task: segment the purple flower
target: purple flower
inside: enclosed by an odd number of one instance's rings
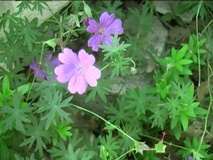
[[[194,160],[192,156],[190,156],[189,155],[188,160]]]
[[[118,35],[120,35],[123,33],[122,22],[120,19],[115,19],[115,15],[113,14],[110,15],[106,12],[105,12],[101,14],[100,19],[100,24],[98,24],[95,20],[89,19],[89,24],[87,28],[87,32],[95,34],[88,40],[88,45],[90,48],[91,46],[93,51],[98,51],[99,49],[99,44],[101,44],[101,43],[105,45],[107,44],[111,44],[112,46],[112,42],[113,36],[111,36],[117,32]]]
[[[35,58],[33,60],[29,65],[29,66],[33,71],[34,69],[34,74],[36,77],[45,78],[49,81],[50,81],[50,78],[48,74],[47,75],[48,71],[48,63],[53,70],[58,64],[59,66],[60,62],[58,59],[59,58],[56,58],[52,60],[51,61],[52,57],[52,54],[47,54],[43,56],[43,60],[41,65],[39,67],[39,65]]]
[[[88,83],[91,87],[93,87],[97,86],[97,81],[101,76],[101,72],[97,67],[93,66],[95,62],[95,58],[93,55],[89,55],[84,49],[81,49],[78,54],[78,55],[68,48],[64,48],[62,53],[59,53],[58,58],[62,64],[60,65],[55,68],[55,74],[57,75],[57,79],[60,83],[64,83],[68,82],[68,90],[73,94],[77,92],[82,95],[86,90],[87,86]]]

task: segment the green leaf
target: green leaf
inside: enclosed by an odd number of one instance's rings
[[[23,95],[29,91],[31,87],[31,83],[26,83],[28,84],[25,84],[21,86],[20,85],[17,89],[20,94]]]
[[[22,1],[17,7],[19,10],[18,14],[19,13],[20,15],[22,11],[27,9],[32,10],[32,7],[31,9],[32,2],[26,1]]]
[[[72,133],[70,131],[72,127],[70,126],[71,125],[65,122],[62,122],[62,124],[61,122],[59,126],[57,126],[57,131],[61,138],[65,141],[68,139],[66,138],[72,136]]]
[[[185,113],[181,113],[180,115],[180,119],[183,127],[183,130],[186,131],[188,127],[188,118]]]
[[[111,159],[117,158],[118,156],[118,152],[117,152],[120,147],[118,142],[117,142],[116,138],[113,137],[111,132],[109,132],[109,134],[105,136],[105,138],[100,136],[99,138],[100,140],[100,144],[104,146],[106,150],[109,154]]]
[[[107,10],[109,14],[110,13],[113,13],[117,16],[119,16],[119,18],[123,17],[124,15],[121,5],[124,3],[121,1],[102,1],[102,3],[106,6],[101,7],[103,6],[100,6],[101,11],[103,12]]]
[[[56,42],[55,44],[55,39],[50,39],[44,42],[44,44],[46,44],[53,48],[53,52],[55,52]]]
[[[36,10],[40,12],[41,16],[43,12],[43,9],[45,9],[45,7],[44,6],[48,6],[47,2],[44,2],[44,1],[39,1],[37,2],[37,1],[32,2],[32,5],[33,5],[32,10]],[[47,8],[46,9],[47,9]]]
[[[184,45],[177,53],[175,57],[177,57],[175,59],[176,61],[180,61],[185,55],[188,49],[188,45]]]
[[[89,147],[85,145],[85,141],[82,141],[82,137],[78,132],[78,130],[77,130],[72,134],[74,135],[67,140],[67,143],[64,143],[64,141],[59,141],[56,145],[56,146],[49,149],[48,151],[51,155],[52,160],[53,159],[64,160],[90,160],[94,159],[94,157],[97,153],[93,151],[87,149],[89,148]]]
[[[110,83],[109,79],[105,80],[107,79],[100,79],[102,80],[98,81],[98,83],[96,87],[94,88],[92,88],[92,90],[88,95],[85,101],[87,104],[87,102],[95,99],[96,98],[96,94],[98,94],[98,95],[105,104],[107,101],[106,95],[108,95],[108,93],[105,88],[109,88]]]
[[[187,68],[183,68],[182,74],[185,75],[192,75],[193,74],[191,70]]]
[[[157,154],[158,153],[165,153],[166,145],[165,146],[161,140],[159,143],[155,144],[155,148],[154,148]]]
[[[106,149],[102,144],[100,148],[100,153],[99,157],[103,160],[107,160],[107,158],[109,154]]]
[[[173,18],[173,14],[171,13],[167,13],[162,16],[162,20],[166,22],[171,21]]]
[[[179,121],[173,130],[173,134],[174,133],[176,139],[179,140],[181,136],[181,123],[180,125]]]
[[[6,74],[3,79],[2,86],[2,92],[5,97],[10,97],[13,93],[12,89],[11,91],[10,88],[10,83],[9,78]]]
[[[195,114],[198,115],[204,115],[208,114],[208,111],[205,109],[200,107],[196,107],[195,110]]]
[[[183,65],[191,64],[193,61],[189,59],[180,59],[182,60],[178,61],[178,64]]]
[[[38,151],[39,149],[39,153],[42,157],[43,153],[43,149],[45,149],[47,148],[45,143],[44,141],[50,142],[50,135],[53,134],[49,131],[44,131],[45,121],[40,121],[37,117],[33,116],[31,116],[30,119],[32,123],[26,125],[26,129],[25,138],[23,142],[19,145],[20,147],[28,145],[27,148],[29,148],[33,147],[34,152]]]
[[[0,160],[9,160],[10,156],[9,157],[10,153],[9,150],[7,146],[3,140],[0,140],[0,153],[1,157],[0,155]]]
[[[23,39],[23,45],[28,47],[29,51],[32,51],[34,45],[36,40],[37,40],[38,36],[42,35],[41,34],[38,30],[37,28],[37,24],[38,20],[39,19],[35,18],[30,22],[29,21],[25,16],[25,19],[20,23],[20,27],[17,28],[17,34],[18,32],[17,36],[21,39]]]
[[[10,129],[15,128],[15,129],[24,133],[25,133],[25,123],[29,123],[30,122],[29,117],[29,113],[31,113],[32,109],[33,108],[29,107],[27,103],[20,101],[22,100],[22,96],[18,95],[18,94],[16,91],[14,95],[12,98],[12,104],[5,104],[5,105],[0,111],[0,113],[5,115],[4,121],[3,119],[1,122],[1,124],[4,124],[4,132]]]
[[[43,113],[44,116],[42,117],[41,118],[42,121],[46,121],[45,128],[45,130],[48,130],[52,122],[55,126],[57,123],[56,121],[57,117],[62,121],[66,120],[68,122],[72,122],[71,118],[68,116],[71,115],[62,109],[69,106],[71,106],[71,104],[69,103],[72,99],[72,96],[64,100],[62,100],[62,93],[58,91],[54,92],[56,93],[51,93],[47,88],[44,93],[43,99],[39,99],[41,100],[37,103],[34,103],[41,109],[37,112],[40,113],[44,112]]]
[[[177,124],[178,124],[179,119],[180,118],[176,117],[172,119],[171,122],[171,127],[169,128],[174,129]]]
[[[156,126],[161,128],[161,130],[163,130],[165,125],[165,123],[167,119],[168,116],[167,109],[163,107],[153,107],[155,108],[150,108],[150,110],[152,113],[150,117],[148,118],[151,120],[152,124],[151,128],[152,126],[152,128]]]
[[[183,72],[183,66],[178,63],[176,63],[175,66],[177,70],[181,73]]]
[[[175,16],[175,18],[174,18],[177,23],[181,26],[185,25],[184,24],[184,23],[181,17],[179,16]]]
[[[84,10],[87,16],[91,18],[92,16],[91,10],[89,6],[83,1],[84,5]]]
[[[0,31],[1,29],[5,30],[5,29],[7,22],[10,30],[11,31],[13,31],[16,27],[18,24],[20,20],[21,19],[17,17],[17,13],[12,13],[11,15],[10,10],[7,10],[7,11],[3,13],[0,17]]]

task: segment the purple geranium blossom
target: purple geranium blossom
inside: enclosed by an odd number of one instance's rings
[[[101,44],[101,43],[105,45],[108,44],[112,45],[112,42],[113,36],[111,36],[117,32],[118,35],[120,35],[123,33],[122,22],[120,19],[115,19],[115,15],[114,14],[110,14],[110,16],[107,12],[103,12],[105,13],[102,13],[99,20],[100,20],[100,24],[98,24],[95,20],[89,19],[89,24],[87,28],[87,32],[95,34],[88,40],[88,46],[93,48],[91,49],[94,51],[98,51],[99,49],[99,44]]]
[[[52,60],[51,61],[52,57],[52,54],[47,54],[43,56],[43,60],[41,65],[39,67],[39,65],[35,58],[33,60],[29,65],[29,66],[33,71],[34,69],[34,75],[37,77],[44,78],[42,79],[46,78],[49,82],[50,80],[50,78],[47,73],[49,71],[47,70],[48,68],[47,66],[49,62],[51,68],[53,69],[58,65],[60,64],[60,60],[59,62],[58,58],[56,58]]]
[[[101,76],[101,71],[97,68],[94,65],[95,61],[95,57],[93,55],[89,55],[84,49],[81,49],[78,54],[78,55],[68,48],[64,48],[62,53],[59,53],[58,58],[59,60],[62,64],[56,67],[55,70],[55,74],[57,75],[57,79],[60,83],[64,83],[68,82],[68,90],[73,94],[77,92],[82,95],[86,90],[87,86],[88,83],[91,87],[93,87],[97,86],[97,81]]]
[[[194,159],[191,155],[190,157],[189,155],[188,160],[194,160]]]

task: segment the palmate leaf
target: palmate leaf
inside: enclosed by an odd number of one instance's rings
[[[109,154],[112,160],[113,159],[115,158],[118,157],[117,152],[118,149],[120,149],[120,146],[116,139],[116,138],[113,137],[111,132],[110,131],[108,136],[107,134],[105,138],[104,137],[100,137],[100,141],[101,145],[102,145],[104,146],[106,150]]]
[[[14,29],[16,27],[20,20],[21,19],[15,16],[19,15],[16,13],[10,13],[10,10],[7,10],[7,11],[3,13],[0,17],[0,30],[3,29],[5,29],[7,22],[9,23],[9,27],[7,27],[11,30],[10,31]]]
[[[22,11],[27,9],[32,10],[31,6],[32,2],[27,1],[23,1],[16,7],[19,9],[18,13],[20,14]]]
[[[108,120],[114,124],[119,126],[124,123],[124,122],[129,124],[129,122],[131,122],[138,117],[135,116],[135,111],[131,109],[127,110],[126,110],[124,106],[126,105],[126,101],[125,97],[121,97],[123,98],[117,100],[117,105],[113,106],[111,106],[107,107],[107,116],[108,114],[107,118],[110,119]]]
[[[126,106],[123,107],[126,109],[131,109],[135,111],[137,116],[142,115],[140,114],[145,114],[145,112],[147,108],[147,107],[150,103],[150,98],[152,98],[152,96],[153,88],[149,86],[144,86],[143,89],[137,88],[132,89],[134,90],[128,90],[126,94],[126,98],[127,98],[126,102]]]
[[[43,149],[46,149],[46,146],[44,140],[48,142],[50,142],[50,138],[51,134],[50,131],[46,131],[44,130],[45,122],[43,121],[38,122],[39,118],[38,120],[37,117],[31,116],[31,118],[32,124],[27,125],[26,127],[27,129],[25,134],[27,137],[20,145],[20,147],[28,145],[28,148],[31,148],[35,142],[35,145],[36,143],[34,150],[35,152],[39,150],[40,155],[42,156],[43,154]]]
[[[67,147],[63,141],[59,141],[57,145],[48,150],[48,152],[52,155],[50,156],[58,160],[69,160],[67,159],[76,160],[89,160],[93,158],[95,154],[95,152],[91,151],[86,149],[86,145],[80,145],[80,144],[82,141],[83,140],[82,137],[79,138],[78,130],[76,130],[73,134],[73,136],[68,139],[69,145],[68,143]]]
[[[37,37],[41,35],[42,34],[38,31],[37,26],[38,19],[36,18],[34,18],[30,23],[29,21],[25,16],[25,18],[22,22],[21,20],[20,26],[21,27],[17,28],[17,36],[21,38],[23,38],[24,42],[23,41],[23,45],[28,47],[29,51],[32,51],[33,45],[35,42],[37,38]]]
[[[104,79],[105,76],[103,75],[100,81],[98,81],[98,83],[96,87],[92,88],[92,90],[88,95],[85,101],[86,103],[90,101],[95,99],[97,94],[98,94],[98,95],[104,103],[107,103],[107,99],[106,95],[108,95],[108,91],[107,93],[106,88],[109,88],[111,83],[112,82],[108,79]]]
[[[62,122],[63,121],[66,120],[66,121],[71,123],[72,121],[70,117],[69,116],[70,114],[64,111],[63,108],[70,106],[70,102],[72,98],[72,96],[68,98],[63,101],[62,100],[62,93],[58,91],[55,92],[55,93],[51,91],[48,89],[46,89],[44,93],[44,97],[40,99],[40,101],[34,105],[37,105],[38,107],[42,106],[43,107],[39,109],[38,113],[44,113],[44,116],[40,119],[46,121],[45,128],[45,130],[48,130],[52,122],[55,126],[58,119],[56,118],[60,118]]]
[[[25,131],[25,126],[24,128],[25,123],[26,123],[30,122],[29,117],[29,113],[31,113],[32,109],[29,107],[27,103],[21,101],[23,97],[16,92],[15,92],[12,98],[12,102],[11,103],[9,102],[4,105],[0,111],[0,114],[2,114],[4,118],[4,120],[2,120],[0,124],[3,124],[4,126],[3,132],[4,132],[10,129],[15,128],[15,129],[24,133]]]
[[[123,2],[121,1],[113,1],[115,2],[109,1],[103,1],[103,4],[107,7],[100,7],[102,11],[103,12],[107,10],[109,13],[113,13],[120,18],[121,18],[125,15],[124,14],[120,6],[122,6]]]
[[[32,10],[36,10],[40,12],[41,16],[43,12],[43,8],[44,9],[46,8],[43,6],[48,6],[47,2],[37,1],[39,2],[35,1],[33,3],[32,1],[33,8],[32,6]]]
[[[151,121],[152,119],[152,126],[151,126],[152,128],[156,126],[161,128],[162,131],[164,128],[165,123],[167,119],[168,115],[167,113],[168,113],[165,107],[161,107],[155,106],[157,107],[150,108],[150,110],[152,113],[152,114],[149,118]]]
[[[56,130],[57,132],[64,141],[66,141],[68,136],[69,138],[72,134],[70,131],[72,127],[66,122],[63,122],[58,125]]]

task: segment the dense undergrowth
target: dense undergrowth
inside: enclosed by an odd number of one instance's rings
[[[161,12],[159,8],[161,2],[145,1],[138,2],[134,1],[78,1],[68,2],[64,7],[54,14],[48,2],[28,2],[22,1],[17,7],[17,11],[7,10],[0,16],[0,30],[1,34],[0,53],[0,160],[55,160],[123,160],[127,159],[135,160],[184,159],[188,160],[213,159],[213,127],[212,123],[213,115],[212,105],[213,45],[213,1],[191,1],[171,2],[167,12]],[[21,15],[26,11],[30,13],[38,12],[41,16],[30,19]],[[40,24],[42,15],[45,10],[51,11],[52,16]],[[165,36],[161,30],[155,31],[159,26],[153,26],[157,20],[165,30]],[[157,38],[152,38],[154,33]]]

